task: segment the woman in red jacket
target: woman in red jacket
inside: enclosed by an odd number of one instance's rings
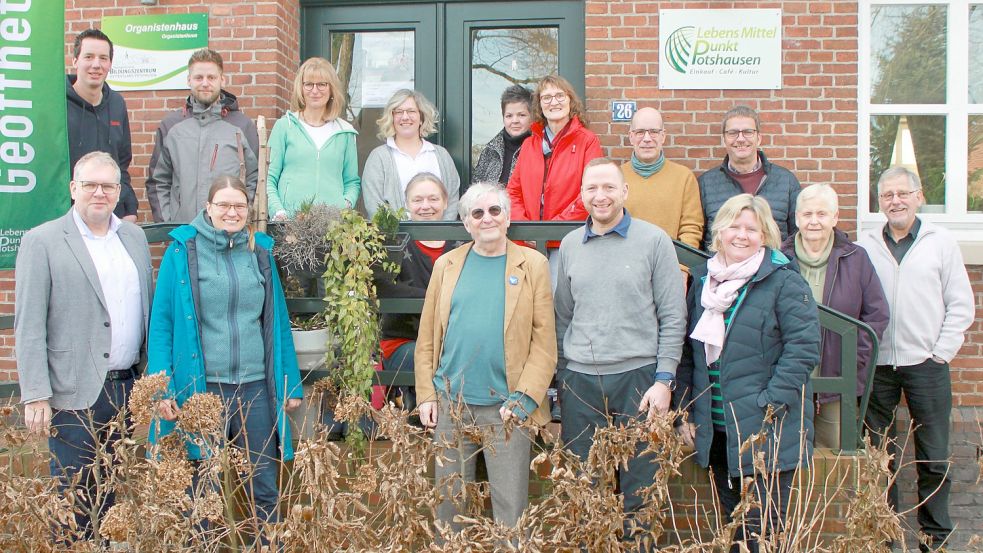
[[[531,127],[531,135],[522,144],[516,165],[507,187],[511,203],[511,220],[550,220],[565,221],[586,219],[587,215],[580,198],[580,187],[584,167],[589,161],[602,155],[598,137],[584,126],[584,106],[569,82],[560,76],[550,74],[538,83],[533,99],[534,121]]]

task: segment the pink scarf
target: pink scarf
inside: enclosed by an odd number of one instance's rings
[[[725,265],[721,254],[718,253],[707,262],[708,274],[700,298],[701,304],[705,309],[690,337],[704,343],[707,365],[715,362],[720,356],[726,331],[724,315],[736,299],[740,290],[757,272],[764,258],[764,247],[753,256],[741,262]]]

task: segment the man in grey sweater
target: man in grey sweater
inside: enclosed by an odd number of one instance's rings
[[[667,412],[685,335],[686,311],[683,285],[678,273],[678,263],[670,237],[659,227],[631,217],[623,207],[629,191],[619,165],[607,158],[598,158],[588,163],[583,175],[581,197],[590,216],[583,228],[572,231],[562,240],[559,252],[558,280],[554,297],[560,368],[557,375],[562,413],[562,441],[574,453],[586,461],[596,428],[610,424],[620,425],[637,416],[651,417]],[[656,467],[650,458],[640,458],[641,444],[634,457],[619,473],[620,488],[624,494],[626,518],[624,539],[630,539],[634,515],[643,505],[640,492],[653,482]]]

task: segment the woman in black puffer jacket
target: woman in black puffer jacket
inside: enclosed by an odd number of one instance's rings
[[[719,495],[720,506],[728,520],[740,499],[742,477],[754,476],[758,485],[750,488],[769,509],[764,534],[779,532],[795,469],[808,465],[812,455],[813,409],[809,376],[819,360],[820,332],[817,308],[807,283],[778,249],[780,234],[765,199],[741,193],[724,203],[713,223],[712,259],[693,272],[694,281],[688,293],[690,352],[680,366],[674,402],[690,411],[690,419],[678,428],[685,441],[695,446],[697,463],[710,470]],[[757,541],[750,536],[761,533],[760,512],[751,511],[735,535],[735,541],[744,541],[752,552],[758,551]],[[765,441],[742,450],[741,445],[753,434],[762,433]],[[764,466],[757,471],[752,462],[759,451],[764,453]]]

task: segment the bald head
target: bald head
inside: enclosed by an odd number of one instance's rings
[[[635,112],[630,123],[629,139],[634,149],[634,155],[641,163],[653,163],[660,157],[665,139],[662,115],[656,108],[644,107]]]

